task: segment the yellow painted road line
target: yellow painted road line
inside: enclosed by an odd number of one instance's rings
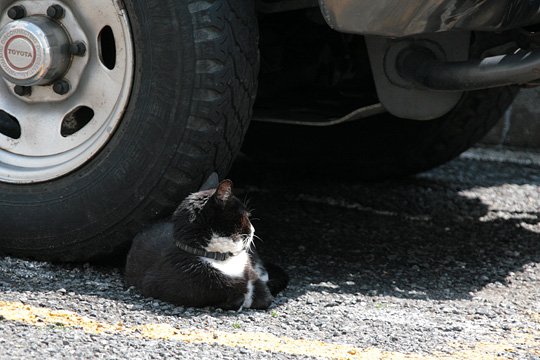
[[[12,302],[0,302],[0,314],[5,320],[28,324],[35,326],[47,326],[54,325],[75,328],[91,334],[121,334],[151,339],[158,339],[184,342],[189,343],[200,343],[217,344],[232,347],[242,347],[258,351],[270,351],[291,354],[317,356],[330,358],[351,359],[406,359],[405,355],[380,351],[376,349],[359,349],[352,346],[326,343],[321,341],[305,340],[280,337],[265,333],[243,332],[204,331],[179,329],[167,324],[151,324],[130,327],[120,323],[114,324],[109,324],[93,320],[70,311],[58,311],[45,308],[34,307],[20,303]]]
[[[128,326],[121,323],[110,324],[93,320],[70,311],[61,311],[31,306],[16,302],[0,302],[0,315],[4,320],[38,326],[62,326],[77,329],[92,334],[123,335],[143,338],[194,343],[216,344],[231,347],[241,347],[256,351],[268,351],[296,355],[304,355],[338,359],[420,359],[424,360],[437,359],[503,359],[497,355],[503,352],[513,352],[514,345],[507,343],[480,343],[466,350],[458,349],[452,354],[435,354],[427,356],[386,351],[373,348],[361,349],[351,345],[337,344],[314,340],[296,339],[288,337],[280,337],[266,333],[236,331],[232,332],[218,331],[205,331],[194,329],[179,329],[167,324],[150,324],[139,326]],[[540,349],[540,338],[537,333],[531,332],[528,336],[516,337],[514,344],[526,345],[534,349]],[[539,353],[530,352],[534,355]]]

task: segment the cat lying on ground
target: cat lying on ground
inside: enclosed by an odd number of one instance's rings
[[[243,203],[232,194],[232,181],[224,180],[214,189],[203,190],[188,196],[177,209],[170,220],[156,224],[136,236],[127,258],[126,271],[126,280],[129,285],[134,286],[141,291],[143,295],[163,300],[178,305],[197,307],[215,306],[225,309],[241,310],[243,308],[266,309],[270,306],[275,295],[286,287],[288,279],[284,271],[277,266],[263,263],[251,247],[254,235],[254,229],[249,219],[249,213]],[[215,175],[214,183],[218,183]]]

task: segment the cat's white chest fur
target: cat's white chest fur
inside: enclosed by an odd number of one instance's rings
[[[232,278],[240,278],[245,276],[246,265],[247,266],[250,259],[248,254],[246,251],[242,251],[240,254],[233,256],[226,260],[222,261],[206,258],[201,257],[201,260],[207,263],[211,266],[225,275]],[[247,287],[245,295],[244,301],[240,309],[245,308],[250,308],[253,301],[253,297],[254,287],[253,283],[250,279],[247,283]]]
[[[239,278],[244,276],[246,267],[249,261],[250,261],[249,256],[246,251],[242,251],[237,255],[231,257],[226,260],[222,261],[201,257],[201,260],[207,263],[211,266],[225,275],[234,278]]]
[[[231,238],[222,236],[215,234],[213,234],[208,244],[205,248],[206,251],[211,252],[220,252],[224,253],[228,252],[233,253],[237,253],[241,252],[244,248],[244,243],[241,241],[235,241]]]

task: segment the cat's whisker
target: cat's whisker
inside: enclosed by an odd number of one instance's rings
[[[247,192],[246,192],[243,199],[243,203],[246,208],[248,208],[251,200],[249,197],[249,193]]]
[[[256,238],[262,242],[264,242],[264,240],[262,238],[255,234],[253,234],[253,237]]]
[[[252,238],[253,237],[249,236],[244,240],[244,248],[251,249],[252,244],[253,244]]]

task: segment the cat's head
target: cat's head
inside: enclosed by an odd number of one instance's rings
[[[175,242],[181,243],[210,252],[238,253],[249,248],[253,239],[254,229],[249,219],[250,214],[243,202],[232,194],[232,180],[224,180],[218,184],[216,188],[197,192],[190,195],[182,202],[173,215]]]

